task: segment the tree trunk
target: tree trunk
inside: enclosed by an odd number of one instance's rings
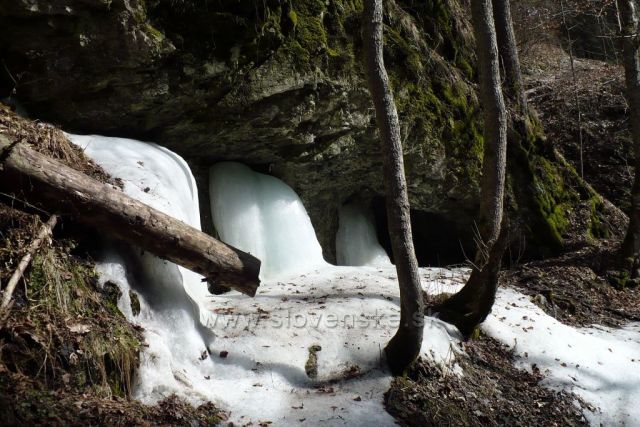
[[[170,261],[179,264],[204,276],[209,280],[251,296],[255,295],[259,282],[260,261],[254,257],[219,241],[192,227],[130,197],[110,186],[99,182],[49,157],[39,153],[23,143],[11,143],[4,137],[0,135],[0,184],[6,192],[15,192],[19,188],[24,194],[19,197],[38,201],[58,212],[71,215],[77,220],[104,233],[139,247]]]
[[[481,268],[475,266],[465,286],[457,293],[441,304],[430,308],[430,313],[437,313],[439,319],[456,326],[465,337],[471,336],[476,327],[485,320],[490,313],[495,300],[498,284],[498,274],[500,270],[502,257],[509,242],[507,226],[503,225],[499,236],[489,251],[486,264]]]
[[[471,276],[461,291],[441,304],[430,308],[430,312],[436,312],[441,319],[455,325],[465,336],[469,336],[478,324],[485,320],[493,305],[496,292],[501,259],[507,244],[507,227],[503,225],[503,213],[507,144],[507,116],[500,81],[498,52],[491,0],[472,0],[472,15],[477,47],[480,76],[480,92],[484,115],[484,150],[480,213],[480,235],[481,239],[479,251],[486,251],[485,257],[476,257],[483,262],[473,268]]]
[[[504,101],[501,88],[498,50],[492,10],[491,0],[472,0],[472,18],[477,47],[480,78],[480,97],[483,108],[484,128],[484,144],[479,223],[480,221],[480,236],[484,245],[489,249],[499,236],[503,213],[507,145],[506,141],[507,129],[507,119]]]
[[[507,97],[516,102],[520,116],[526,114],[527,108],[527,100],[525,94],[525,90],[522,78],[516,40],[511,15],[510,0],[493,0],[493,14],[495,22],[497,41],[499,52],[505,73],[505,90]]]
[[[577,115],[579,135],[579,145],[580,167],[580,177],[584,179],[583,143],[582,120],[582,114],[580,100],[578,95],[577,80],[575,69],[575,63],[573,51],[573,42],[570,29],[566,19],[566,13],[564,0],[560,0],[560,4],[563,27],[565,28],[567,38],[570,63],[570,69],[572,74],[573,90],[574,101],[577,108]]]
[[[399,329],[385,349],[388,363],[392,372],[397,375],[402,373],[419,355],[423,334],[423,310],[422,293],[413,243],[410,219],[410,209],[405,178],[399,120],[383,59],[383,11],[382,0],[365,0],[363,15],[363,41],[369,90],[374,104],[381,145],[383,159],[388,225],[398,278],[401,302],[401,317]]]
[[[633,0],[619,0],[618,3],[622,25],[623,47],[623,60],[625,72],[627,97],[629,104],[631,128],[634,147],[635,163],[635,177],[632,192],[632,208],[629,226],[622,247],[622,254],[625,260],[630,259],[631,277],[635,279],[640,276],[640,154],[640,66],[639,49],[640,41],[638,19],[638,3]]]

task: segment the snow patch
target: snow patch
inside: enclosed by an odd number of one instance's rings
[[[621,329],[614,329],[597,326],[589,328],[576,328],[562,324],[532,303],[529,297],[509,288],[499,290],[492,314],[482,326],[482,330],[490,336],[511,347],[518,356],[517,366],[531,371],[535,365],[545,377],[543,384],[555,389],[563,389],[574,393],[596,408],[595,412],[583,411],[592,425],[640,425],[640,327],[640,323],[632,323]]]
[[[208,325],[220,339],[215,343],[213,359],[224,367],[210,383],[218,396],[224,396],[232,410],[231,421],[239,423],[271,421],[276,425],[297,425],[302,418],[311,425],[384,426],[397,425],[383,407],[383,396],[390,386],[391,377],[384,358],[384,348],[397,329],[399,318],[399,294],[394,266],[384,268],[329,266],[281,281],[265,281],[253,300],[235,292],[212,298],[209,307],[215,315]],[[459,336],[455,328],[436,319],[427,317],[422,352],[424,357],[452,368],[453,372],[460,372],[454,363],[454,356],[458,350]],[[425,282],[433,277],[432,288],[442,288],[445,284],[435,280],[445,270],[433,269],[420,269]],[[320,350],[315,352],[314,366],[309,366],[312,346]],[[463,272],[449,272],[450,276],[462,277]]]
[[[399,295],[395,269],[390,264],[373,267],[334,267],[326,264],[304,207],[293,191],[277,179],[256,173],[240,164],[222,163],[211,169],[213,216],[222,239],[265,260],[262,285],[254,299],[233,292],[217,297],[209,296],[199,275],[136,249],[112,243],[97,266],[103,283],[111,280],[124,290],[119,306],[128,319],[143,326],[148,347],[144,350],[135,390],[136,398],[150,404],[174,392],[196,404],[208,399],[231,412],[231,421],[241,424],[271,421],[276,425],[299,425],[303,421],[312,425],[396,425],[383,407],[383,396],[391,380],[384,361],[384,347],[397,328]],[[640,425],[640,324],[634,323],[620,329],[568,327],[547,315],[526,296],[510,288],[500,288],[493,312],[481,327],[486,334],[510,346],[518,357],[517,367],[530,370],[535,366],[545,375],[544,385],[573,392],[598,409],[584,414],[593,425]],[[200,225],[196,183],[182,158],[159,146],[126,139],[69,135],[70,139],[113,176],[123,179],[125,193],[199,229]],[[357,208],[341,215],[342,255],[367,263],[371,253],[380,253],[365,212]],[[460,351],[456,329],[436,319],[426,318],[422,356],[460,372],[452,360]],[[456,292],[464,282],[469,270],[420,269],[423,287],[428,293]],[[129,289],[139,293],[141,312],[135,316],[130,308]]]

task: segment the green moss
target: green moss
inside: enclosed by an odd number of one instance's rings
[[[321,346],[316,344],[309,347],[308,349],[309,355],[307,360],[305,364],[305,371],[308,377],[312,379],[316,379],[318,374],[317,357],[317,353],[322,350]]]
[[[632,280],[629,273],[633,266],[634,262],[633,258],[628,258],[624,260],[621,270],[615,271],[608,274],[608,279],[610,284],[614,287],[621,290],[627,288],[631,284],[636,284],[636,281]]]
[[[445,99],[449,104],[463,112],[465,116],[469,108],[467,100],[467,95],[468,91],[461,90],[458,86],[454,85],[448,86],[443,86],[443,94]]]
[[[469,60],[461,56],[456,57],[456,62],[455,64],[463,73],[466,78],[471,81],[474,79],[475,75],[475,71],[471,64],[470,64]]]
[[[134,291],[130,290],[129,292],[130,302],[132,313],[135,317],[136,316],[140,313],[141,309],[140,302],[138,296]]]
[[[568,221],[566,215],[566,211],[571,208],[576,198],[572,191],[565,188],[564,181],[558,170],[556,165],[552,164],[549,160],[539,156],[531,159],[534,167],[534,192],[533,199],[537,205],[539,213],[546,221],[553,238],[558,244],[562,244],[563,239],[563,235],[568,225]]]
[[[60,381],[60,371],[71,374],[67,383],[81,389],[87,387],[100,389],[104,395],[128,396],[132,390],[131,380],[138,363],[138,356],[140,349],[140,338],[133,326],[128,323],[117,307],[117,301],[121,293],[117,285],[107,282],[102,290],[98,286],[97,277],[92,264],[82,261],[70,254],[72,246],[66,242],[42,250],[34,259],[28,273],[25,299],[35,334],[42,330],[55,331],[55,338],[40,339],[34,343],[45,346],[21,349],[21,360],[8,365],[10,369],[31,374],[35,377],[43,376],[45,381]]]
[[[295,10],[292,9],[288,11],[288,16],[295,30],[296,25],[297,27],[298,19],[297,14]]]
[[[473,330],[469,337],[469,339],[474,340],[479,339],[481,335],[481,331],[478,325]]]
[[[150,36],[157,42],[162,42],[165,38],[164,34],[159,30],[147,22],[144,25],[145,32]]]
[[[29,272],[27,279],[27,283],[29,283],[29,287],[27,292],[33,292],[37,293],[43,290],[47,284],[46,277],[45,273],[43,269],[44,261],[41,255],[36,255],[33,260],[30,267]]]
[[[385,24],[384,31],[386,56],[393,57],[390,65],[397,64],[402,64],[406,69],[404,72],[414,76],[423,72],[422,58],[416,46],[413,45],[406,39],[397,30]]]
[[[610,229],[606,225],[604,209],[604,202],[601,196],[595,194],[588,200],[588,205],[590,209],[590,216],[588,228],[588,236],[593,239],[605,239],[610,237],[611,235]]]
[[[296,71],[305,72],[313,71],[319,68],[329,69],[334,73],[352,73],[361,67],[354,51],[354,35],[359,35],[360,30],[359,25],[353,28],[353,20],[361,14],[362,1],[350,1],[344,0],[333,2],[328,2],[312,0],[301,0],[285,2],[281,9],[284,18],[278,28],[271,28],[281,38],[279,46],[275,51],[275,56],[278,62],[287,63],[293,65]],[[279,8],[274,8],[270,15],[278,15]]]
[[[298,20],[296,35],[296,40],[302,48],[311,53],[326,48],[327,44],[327,35],[325,30],[319,17],[305,16],[306,17],[301,16]]]
[[[587,185],[581,179],[574,169],[553,148],[546,140],[541,124],[535,116],[531,115],[522,122],[513,124],[521,129],[511,129],[509,136],[508,165],[510,173],[510,199],[516,204],[512,207],[521,218],[526,218],[525,227],[539,256],[549,255],[561,249],[569,232],[580,233],[592,238],[598,238],[606,236],[608,232],[602,211],[604,207],[600,197]],[[584,230],[569,230],[570,219],[574,214],[573,210],[578,206],[584,206],[585,202],[590,212],[590,222]]]
[[[326,10],[326,5],[325,1],[321,0],[295,0],[291,2],[300,13],[309,16],[318,16]]]
[[[112,282],[106,282],[103,286],[103,290],[105,305],[108,309],[113,315],[122,316],[122,314],[118,307],[118,301],[121,297],[122,293],[118,285]]]
[[[138,363],[138,356],[140,349],[140,342],[136,337],[131,335],[128,326],[116,325],[106,337],[100,333],[92,333],[82,341],[82,346],[86,355],[88,373],[94,385],[98,385],[110,391],[112,395],[123,397],[129,396],[132,390],[132,381],[133,373]]]

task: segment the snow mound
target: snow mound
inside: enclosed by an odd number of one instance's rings
[[[102,284],[110,281],[117,284],[123,291],[118,306],[129,320],[144,327],[144,340],[148,345],[143,354],[134,389],[134,396],[145,403],[152,403],[175,392],[194,401],[208,396],[190,386],[188,378],[201,375],[200,371],[211,367],[200,363],[199,357],[213,339],[213,334],[201,324],[208,319],[201,302],[209,295],[200,275],[141,250],[121,244],[108,243],[103,255],[95,264]],[[200,230],[198,195],[195,181],[186,162],[176,154],[158,145],[128,139],[97,136],[68,135],[69,139],[84,150],[86,154],[113,176],[123,179],[124,193]],[[133,315],[130,300],[130,291],[135,291],[140,303],[141,313]]]

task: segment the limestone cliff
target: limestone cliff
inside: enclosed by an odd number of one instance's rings
[[[303,197],[328,259],[333,260],[338,207],[348,199],[360,198],[379,206],[383,191],[374,120],[361,65],[360,15],[363,2],[356,0],[0,0],[1,96],[17,100],[31,116],[55,123],[72,132],[126,136],[160,143],[185,156],[201,179],[202,205],[207,206],[205,175],[208,165],[219,160],[237,160],[284,179]],[[475,60],[466,0],[399,0],[386,2],[385,58],[392,80],[402,124],[408,181],[418,240],[437,239],[443,229],[453,250],[459,250],[458,238],[468,247],[479,194],[478,182],[483,141],[475,85]],[[600,198],[584,186],[575,175],[549,148],[534,124],[529,139],[516,148],[518,165],[512,181],[513,209],[518,211],[533,245],[542,250],[557,248],[569,227],[567,217],[578,204],[589,202],[591,215],[582,231],[601,225]]]

